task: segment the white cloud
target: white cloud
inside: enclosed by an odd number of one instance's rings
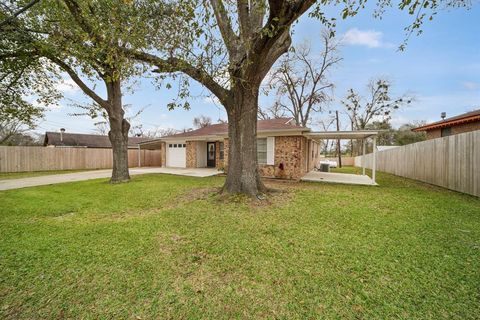
[[[57,88],[60,92],[65,93],[74,93],[79,91],[80,89],[72,79],[68,78],[67,79],[63,78],[61,82],[57,84]]]
[[[370,48],[389,47],[392,45],[383,42],[382,37],[383,37],[383,33],[379,31],[371,30],[360,30],[357,28],[352,28],[347,31],[344,35],[342,39],[342,43],[349,45],[353,45],[366,46]]]
[[[42,108],[48,111],[55,110],[59,110],[63,108],[65,107],[59,102],[58,101],[47,105],[44,103],[39,102],[37,101],[37,97],[33,96],[26,96],[24,97],[25,101],[26,101],[37,107]]]
[[[471,90],[476,90],[480,89],[480,83],[468,81],[464,81],[466,82],[462,82],[462,86],[466,89]]]
[[[213,104],[217,106],[221,106],[221,104],[219,100],[216,96],[212,95],[210,95],[203,98],[203,103],[208,104]]]
[[[392,127],[397,128],[403,125],[412,121],[412,119],[405,116],[401,115],[394,114],[390,122],[392,126]]]

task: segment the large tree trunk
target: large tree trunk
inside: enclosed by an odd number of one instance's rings
[[[232,89],[232,97],[227,108],[229,136],[228,163],[227,176],[223,190],[229,193],[240,193],[255,196],[266,191],[265,187],[261,180],[258,170],[257,163],[257,145],[256,141],[258,104],[258,86],[248,87],[243,84]]]
[[[108,115],[110,127],[110,130],[108,134],[112,147],[113,155],[113,166],[111,180],[109,180],[113,183],[125,182],[130,180],[128,164],[128,136],[130,125],[128,121],[124,117],[124,113],[121,94],[121,85],[120,81],[113,81],[107,85],[107,89],[109,104]]]

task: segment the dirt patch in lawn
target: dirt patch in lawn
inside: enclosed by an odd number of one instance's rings
[[[232,194],[220,193],[220,189],[217,189],[217,193],[210,195],[218,205],[227,204],[233,204],[246,205],[252,209],[264,209],[270,207],[278,207],[288,202],[293,198],[294,192],[298,187],[298,182],[292,182],[274,179],[263,179],[263,181],[268,190],[266,193],[258,195],[255,197],[239,194]]]

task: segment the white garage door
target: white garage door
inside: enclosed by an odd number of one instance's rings
[[[181,143],[176,142],[178,143],[167,143],[166,162],[167,167],[180,167],[185,168],[186,166],[186,146],[185,142],[179,142]]]

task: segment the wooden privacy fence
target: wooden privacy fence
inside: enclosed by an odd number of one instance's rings
[[[58,147],[4,146],[0,146],[0,172],[13,172],[36,171],[59,170],[88,169],[103,169],[112,168],[112,149]],[[128,155],[129,167],[137,167],[139,163],[139,152],[141,159],[141,166],[161,166],[161,150],[148,150],[128,149]]]
[[[426,141],[377,152],[377,170],[425,182],[480,197],[480,131],[475,131]],[[372,154],[367,154],[365,157],[367,168],[372,168]],[[362,166],[362,156],[355,157],[355,166]]]

